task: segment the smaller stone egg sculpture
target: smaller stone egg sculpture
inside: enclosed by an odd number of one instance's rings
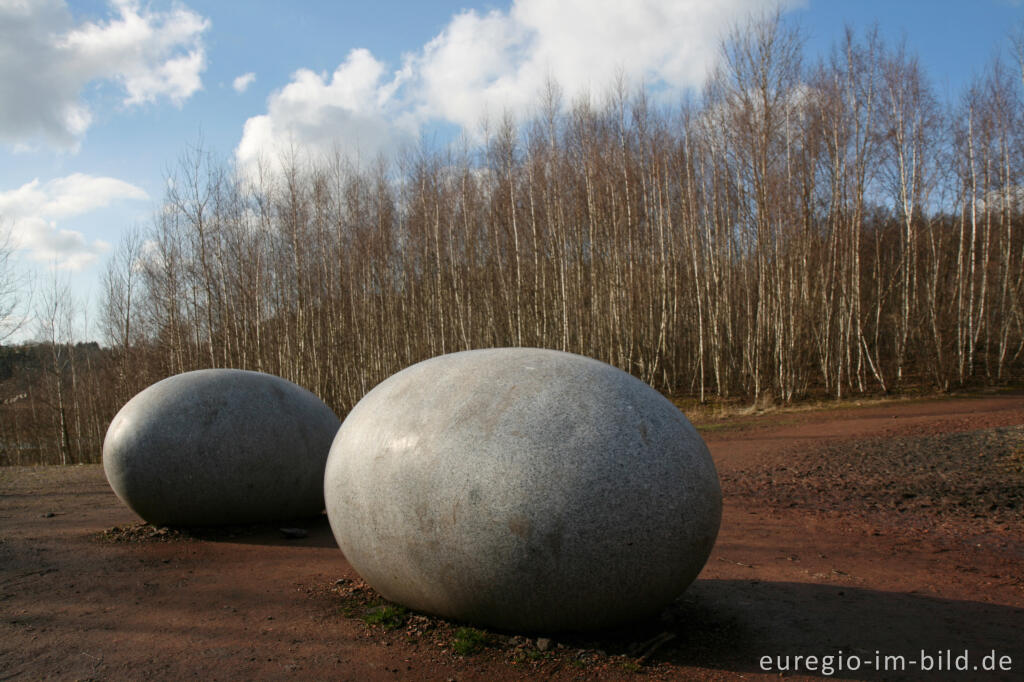
[[[282,378],[258,372],[229,369],[207,369],[178,374],[151,385],[129,400],[111,422],[103,444],[103,464],[106,477],[117,496],[144,520],[157,525],[198,526],[253,523],[314,516],[323,510],[323,474],[329,449],[340,422],[331,409],[310,392]]]
[[[462,621],[514,631],[549,632],[599,629],[654,615],[684,591],[702,569],[715,542],[721,519],[721,492],[715,467],[702,439],[680,410],[647,384],[607,364],[573,354],[543,349],[508,348],[469,351],[436,357],[406,368],[375,387],[349,412],[332,445],[324,480],[327,513],[335,538],[353,568],[385,598],[420,611]]]

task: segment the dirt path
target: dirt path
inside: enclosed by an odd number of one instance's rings
[[[101,531],[138,521],[111,493],[99,467],[0,468],[0,679],[518,679],[544,674],[566,679],[778,677],[778,670],[762,671],[761,656],[799,655],[820,657],[806,677],[823,677],[824,655],[861,665],[859,671],[835,670],[835,677],[948,679],[933,669],[967,653],[969,667],[1008,655],[1013,669],[988,676],[993,679],[1024,679],[1024,512],[1015,496],[1024,494],[1024,395],[1002,395],[833,410],[788,412],[741,419],[704,431],[723,480],[725,512],[718,543],[699,581],[656,621],[602,636],[557,636],[545,652],[532,640],[494,633],[482,652],[462,657],[451,650],[458,626],[407,616],[394,630],[364,624],[365,602],[350,599],[359,581],[336,547],[323,518],[305,524],[310,537],[289,541],[273,526],[192,537],[134,529],[131,542],[102,540]],[[888,656],[904,656],[904,672],[876,672]],[[934,671],[920,673],[922,649]],[[970,670],[955,679],[980,679],[979,670]]]

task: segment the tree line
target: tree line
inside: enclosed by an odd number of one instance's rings
[[[375,384],[410,364],[438,354],[479,347],[537,346],[584,354],[622,368],[671,396],[789,402],[812,395],[845,396],[1020,382],[1024,368],[1024,46],[1017,42],[952,101],[941,101],[916,57],[872,31],[847,30],[826,57],[807,63],[799,31],[776,16],[735,31],[724,41],[719,64],[701,91],[674,105],[620,80],[604,96],[567,99],[549,82],[529,120],[505,117],[482,125],[478,135],[442,149],[422,147],[367,163],[335,153],[313,158],[291,150],[255,172],[242,173],[196,146],[184,153],[160,209],[147,229],[130,231],[110,259],[103,282],[102,353],[82,353],[68,335],[74,298],[55,287],[43,306],[45,362],[16,373],[4,384],[33,387],[33,399],[3,406],[3,461],[96,461],[106,423],[132,394],[170,374],[207,367],[239,367],[277,374],[314,391],[342,416]]]

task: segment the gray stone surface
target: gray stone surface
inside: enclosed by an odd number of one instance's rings
[[[340,424],[336,415],[314,394],[284,379],[264,373],[225,369],[207,369],[180,374],[155,383],[131,399],[112,420],[103,445],[103,464],[108,481],[119,498],[147,522],[164,525],[216,525],[290,519],[318,514],[323,508],[323,473],[330,446]]]
[[[325,475],[326,509],[336,540],[352,566],[387,599],[429,613],[509,630],[540,632],[595,629],[655,614],[687,587],[702,569],[714,543],[721,519],[721,494],[717,474],[703,440],[679,410],[646,384],[609,365],[576,355],[539,349],[490,349],[436,357],[403,370],[375,387],[353,409],[335,437]]]

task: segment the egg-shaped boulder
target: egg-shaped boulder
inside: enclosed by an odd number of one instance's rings
[[[326,510],[335,538],[353,568],[387,599],[424,612],[501,629],[537,632],[597,629],[656,614],[686,589],[703,567],[715,541],[721,518],[721,494],[717,473],[704,442],[683,414],[667,399],[641,381],[607,364],[565,352],[521,348],[466,351],[432,358],[397,373],[374,388],[350,412],[334,440],[324,476]]]
[[[336,415],[314,394],[282,378],[264,373],[229,369],[206,369],[175,375],[149,386],[127,402],[110,423],[103,445],[103,464],[106,477],[117,496],[143,519],[154,524],[180,526],[239,524],[297,518],[319,514],[323,509],[323,474],[330,447],[340,423]]]

